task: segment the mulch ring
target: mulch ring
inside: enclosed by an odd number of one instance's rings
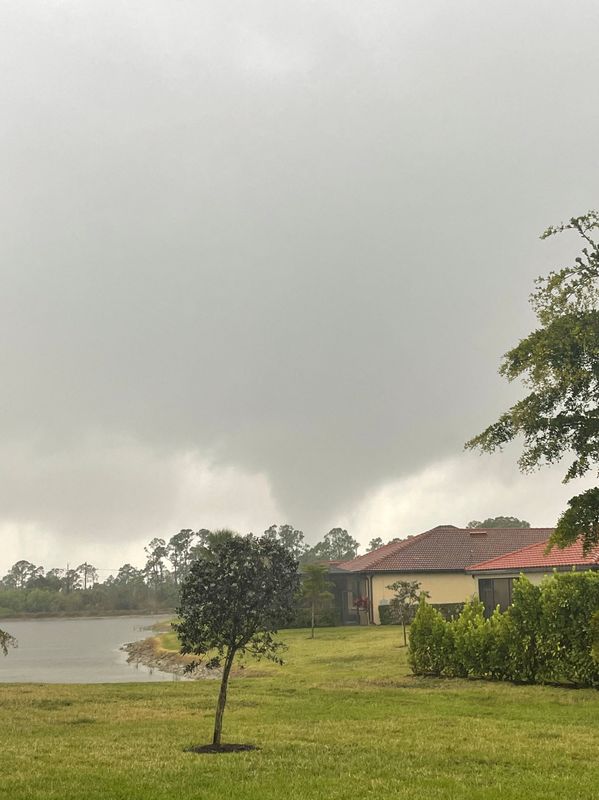
[[[254,751],[261,749],[255,745],[251,744],[229,743],[230,744],[213,745],[215,744],[198,745],[185,748],[185,752],[191,752],[199,754],[211,754],[237,752]]]

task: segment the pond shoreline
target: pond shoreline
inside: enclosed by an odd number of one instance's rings
[[[14,621],[52,619],[58,619],[62,620],[75,619],[79,620],[121,617],[143,617],[172,615],[174,612],[174,608],[164,608],[166,609],[152,610],[139,609],[133,610],[118,610],[110,611],[106,610],[95,613],[89,611],[75,612],[29,612],[17,613],[6,616],[0,616],[0,623]]]
[[[222,671],[218,668],[211,669],[203,665],[197,666],[191,673],[185,671],[186,666],[193,662],[196,657],[189,655],[183,655],[175,651],[165,649],[161,645],[159,636],[154,636],[138,641],[124,644],[121,649],[127,653],[127,663],[134,665],[142,665],[148,668],[172,674],[192,680],[212,680],[220,678]]]

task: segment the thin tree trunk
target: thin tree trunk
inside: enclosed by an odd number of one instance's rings
[[[313,599],[312,603],[311,614],[311,636],[312,640],[314,638],[315,620],[315,602]]]
[[[405,622],[402,622],[403,628],[404,646],[407,646],[406,623],[405,625]]]
[[[229,648],[227,654],[224,665],[216,711],[213,739],[213,746],[220,746],[221,742],[222,726],[223,716],[226,704],[228,680],[235,653],[235,649]]]

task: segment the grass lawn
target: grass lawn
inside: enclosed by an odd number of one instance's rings
[[[289,646],[286,665],[248,664],[243,677],[232,679],[224,725],[224,741],[257,743],[261,751],[204,756],[183,752],[186,746],[210,741],[217,681],[105,685],[0,685],[0,797],[75,800],[173,800],[250,800],[387,798],[485,800],[596,799],[599,795],[599,691],[446,680],[419,679],[409,676],[399,628],[320,629],[314,642],[304,630],[284,633]]]

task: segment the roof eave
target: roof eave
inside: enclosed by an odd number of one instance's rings
[[[466,571],[474,576],[482,577],[487,575],[508,574],[545,573],[549,571],[568,572],[574,570],[595,570],[599,569],[599,564],[570,564],[566,565],[529,566],[497,568],[467,569]]]

